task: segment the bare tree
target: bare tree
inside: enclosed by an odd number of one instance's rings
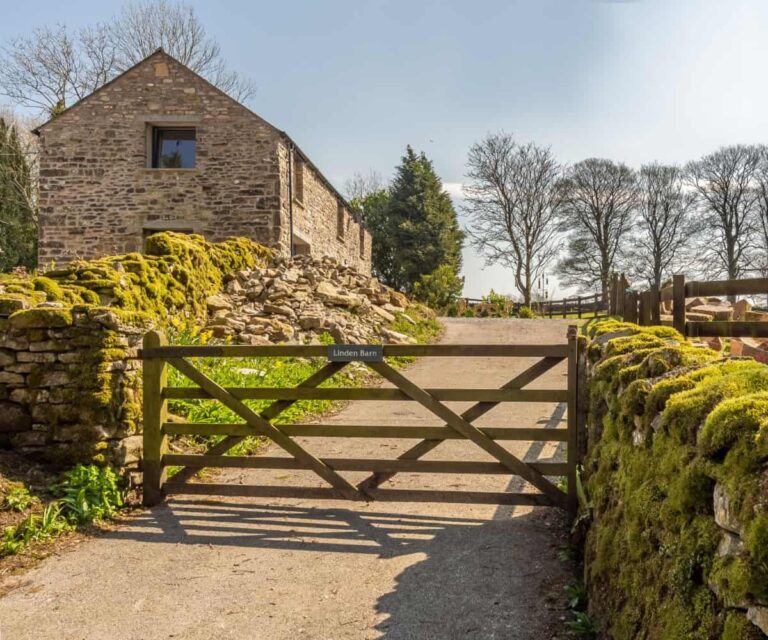
[[[563,229],[569,233],[566,256],[558,263],[557,270],[563,285],[592,289],[599,287],[604,297],[607,297],[610,277],[617,265],[627,235],[631,227],[632,218],[638,199],[636,173],[625,165],[602,159],[591,158],[580,162],[570,168],[561,184],[563,192]]]
[[[755,202],[757,222],[757,227],[761,249],[757,253],[754,265],[755,269],[763,275],[768,274],[768,147],[760,146],[760,161],[755,176],[755,182],[756,198]]]
[[[80,54],[76,38],[62,25],[35,29],[30,36],[16,38],[3,48],[0,60],[0,92],[17,104],[41,111],[53,112],[57,107],[79,99],[85,95],[82,91],[84,79],[89,73],[84,69],[85,59]]]
[[[555,256],[557,251],[554,241],[558,226],[557,218],[561,203],[558,181],[561,176],[561,167],[549,149],[530,144],[522,145],[515,142],[512,135],[503,132],[489,135],[469,149],[467,178],[472,182],[464,186],[465,201],[464,210],[472,218],[468,230],[472,243],[486,258],[488,264],[501,264],[512,269],[516,287],[522,296],[526,305],[530,305],[535,282],[544,272]]]
[[[120,14],[107,24],[96,24],[72,31],[62,24],[37,28],[28,36],[14,39],[0,49],[0,95],[5,95],[15,103],[51,115],[81,99],[160,47],[237,100],[246,101],[253,97],[256,89],[250,81],[226,68],[217,42],[206,34],[192,7],[183,2],[173,3],[163,0],[126,4]]]
[[[695,194],[685,188],[683,170],[679,167],[654,163],[641,167],[638,176],[638,189],[637,220],[632,238],[632,247],[628,249],[628,268],[633,275],[647,280],[650,284],[660,288],[663,280],[683,268],[689,262],[691,241],[697,230],[693,215],[696,199]]]
[[[367,174],[357,172],[349,179],[344,182],[344,193],[350,201],[356,201],[361,202],[368,196],[384,189],[384,183],[380,174],[371,168]]]
[[[120,13],[108,27],[115,53],[117,73],[121,72],[139,62],[160,47],[179,61],[204,77],[237,100],[246,101],[253,97],[255,90],[253,83],[235,72],[228,70],[222,58],[219,43],[208,34],[196,15],[193,7],[183,2],[169,2],[165,0],[147,0],[124,5]]]
[[[754,187],[761,159],[761,150],[758,146],[737,145],[721,148],[697,161],[689,163],[687,167],[688,182],[698,196],[699,208],[706,234],[701,247],[701,262],[705,272],[711,275],[724,275],[729,279],[737,279],[749,268],[750,254],[755,245],[756,233],[756,209],[758,192]]]

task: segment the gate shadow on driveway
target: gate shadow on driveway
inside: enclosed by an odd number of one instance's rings
[[[572,568],[558,560],[557,548],[566,543],[565,515],[557,509],[500,506],[491,514],[485,509],[482,517],[461,517],[462,513],[479,513],[472,508],[459,505],[409,505],[388,510],[375,503],[367,507],[322,506],[322,502],[270,504],[253,500],[176,498],[130,519],[125,526],[104,535],[116,539],[155,543],[260,549],[373,555],[383,560],[421,553],[394,577],[393,591],[361,593],[359,607],[375,607],[377,623],[370,629],[381,640],[423,640],[484,639],[539,640],[562,635],[563,587],[573,581]],[[556,461],[563,457],[562,447],[558,447],[549,458],[542,458],[544,443],[534,441],[523,456],[526,461]],[[562,422],[566,405],[558,405],[542,426],[555,429]],[[513,476],[506,490],[517,493],[525,487],[521,479]],[[339,563],[351,562],[340,557]]]
[[[428,551],[434,537],[449,529],[464,528],[475,529],[488,521],[479,519],[354,510],[343,508],[330,508],[198,500],[174,499],[168,503],[131,519],[128,527],[104,534],[110,538],[171,544],[206,545],[348,553],[376,554],[383,558]]]

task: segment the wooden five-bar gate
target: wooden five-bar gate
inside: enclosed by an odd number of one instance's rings
[[[362,501],[416,501],[558,506],[574,513],[577,503],[577,468],[583,443],[583,403],[579,398],[585,394],[576,328],[571,326],[566,343],[541,345],[462,345],[210,346],[168,346],[162,334],[153,331],[146,335],[140,356],[143,360],[144,451],[143,456],[144,503],[155,505],[167,494],[231,495],[269,497],[345,498]],[[478,357],[534,358],[538,359],[498,389],[421,388],[384,359],[397,356],[465,358],[469,368]],[[299,400],[345,400],[412,401],[420,404],[441,420],[438,426],[402,426],[311,424],[279,424],[275,419]],[[224,388],[200,371],[189,359],[208,357],[322,358],[328,361],[308,378],[293,388]],[[379,485],[401,472],[456,474],[508,474],[520,476],[538,491],[533,493],[454,491],[383,488]],[[342,459],[317,457],[293,439],[297,437],[412,438],[418,441],[394,459]],[[314,470],[330,487],[250,486],[188,482],[199,470],[208,467]],[[522,427],[518,426],[478,427],[472,424],[502,402],[567,402],[567,428]],[[218,401],[244,421],[233,424],[184,423],[167,421],[167,401],[173,399],[208,399]],[[566,462],[525,462],[501,445],[501,441],[565,442],[567,450]],[[392,384],[393,388],[320,387],[353,361],[361,361]],[[492,461],[421,459],[445,440],[465,439],[491,455]],[[200,455],[168,453],[167,437],[179,434],[225,436]],[[291,457],[225,455],[247,436],[265,436]],[[563,361],[567,361],[567,387],[558,389],[525,389],[529,384]],[[194,383],[195,387],[168,387],[167,366],[173,367]],[[248,407],[245,400],[273,400],[266,408],[258,412]],[[362,482],[354,484],[340,472],[369,472]],[[459,413],[446,406],[445,402],[473,402],[469,408]],[[551,481],[554,476],[567,476],[567,491]],[[170,478],[165,478],[168,466],[183,467]]]

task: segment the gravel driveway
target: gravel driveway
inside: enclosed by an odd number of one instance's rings
[[[478,505],[374,503],[367,506],[349,502],[284,499],[209,498],[179,497],[130,519],[126,525],[46,561],[25,576],[21,586],[0,600],[0,636],[2,640],[69,639],[142,640],[160,638],[198,639],[227,638],[262,640],[358,640],[541,639],[562,638],[563,586],[574,579],[569,568],[557,559],[557,549],[565,540],[565,519],[556,509]],[[535,361],[530,359],[426,358],[411,366],[404,374],[423,386],[491,387],[503,384]],[[537,343],[565,342],[567,322],[554,320],[447,319],[444,343]],[[438,420],[415,403],[354,402],[329,420],[341,424],[438,424]],[[510,477],[402,474],[383,486],[412,488],[519,490],[526,485]],[[505,404],[486,414],[477,425],[564,427],[563,404]],[[301,439],[313,452],[326,457],[393,457],[415,442],[359,439]],[[322,486],[322,481],[303,471],[231,470],[216,481]],[[426,459],[490,459],[470,442],[448,441],[429,454]],[[510,451],[529,460],[563,459],[553,443],[506,443]],[[564,362],[534,383],[530,388],[565,388]],[[463,410],[467,403],[452,403],[451,408]]]

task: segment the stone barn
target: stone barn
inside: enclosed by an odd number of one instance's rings
[[[286,253],[328,256],[370,274],[372,239],[346,201],[288,135],[242,105],[160,49],[34,131],[40,138],[39,260],[41,265],[142,250],[146,236],[164,230],[198,233],[215,242],[230,236],[245,236]]]

